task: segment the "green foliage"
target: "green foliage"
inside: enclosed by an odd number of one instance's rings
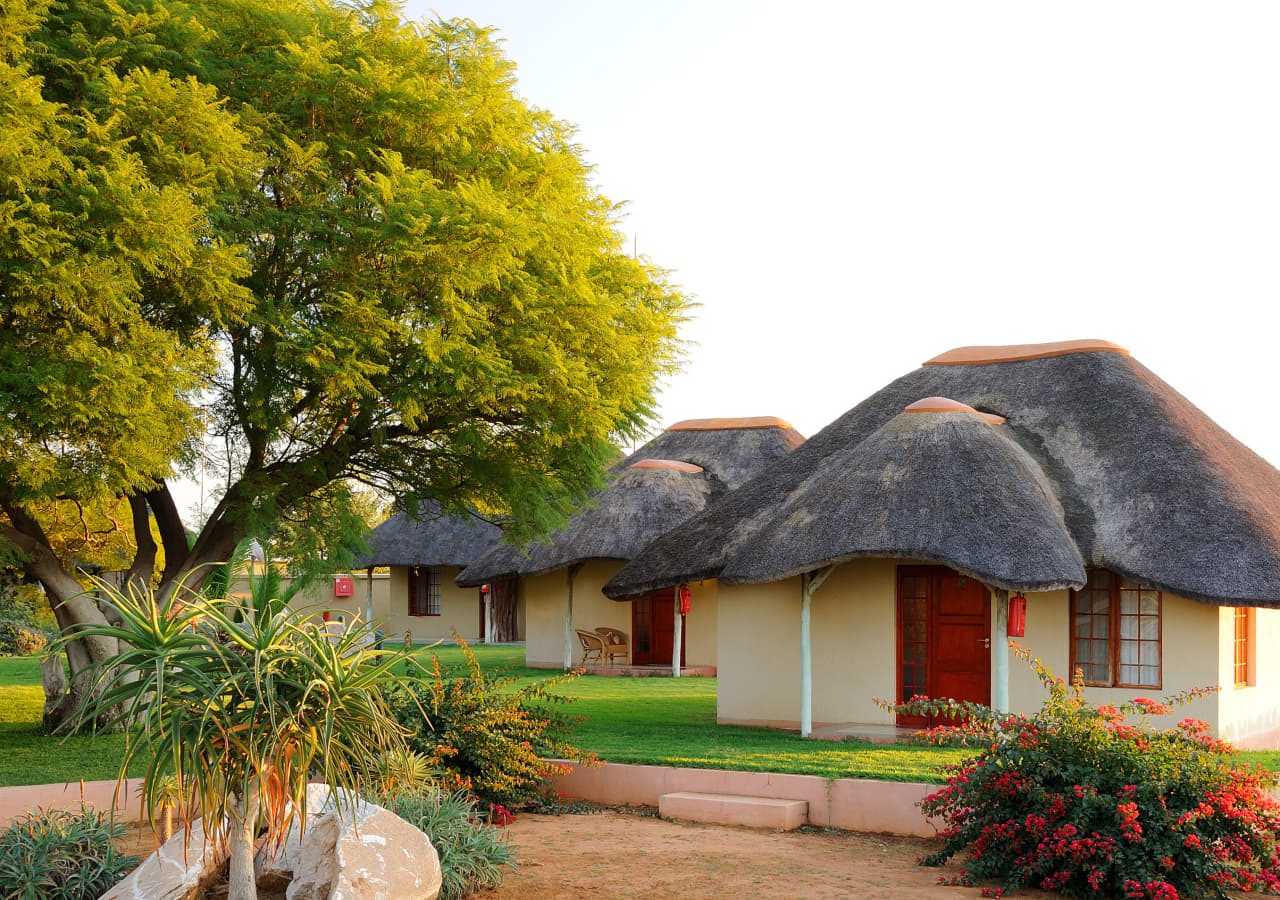
[[[118,882],[139,861],[134,857],[120,854],[111,842],[125,834],[124,826],[116,824],[100,812],[85,807],[78,813],[54,810],[27,814],[0,832],[0,896],[8,900],[94,900]]]
[[[194,458],[195,442],[207,435],[226,448],[226,489],[195,545],[199,564],[223,558],[237,539],[305,516],[327,485],[348,478],[401,496],[508,513],[519,539],[558,523],[597,485],[618,439],[642,432],[652,414],[656,380],[675,367],[686,300],[659,269],[626,253],[614,204],[598,193],[571,127],[518,97],[513,66],[489,31],[463,19],[406,23],[397,4],[375,0],[14,0],[0,10],[0,367],[0,495],[22,507],[64,496],[83,501],[145,491]]]
[[[944,788],[922,801],[924,812],[946,822],[942,848],[924,859],[925,865],[938,865],[963,852],[967,869],[958,884],[997,878],[1005,891],[1030,886],[1073,896],[1102,896],[1172,900],[1180,895],[1226,897],[1230,889],[1280,891],[1280,805],[1269,795],[1277,783],[1275,775],[1245,764],[1230,746],[1210,736],[1208,724],[1187,718],[1170,730],[1149,727],[1146,716],[1165,714],[1208,691],[1191,691],[1159,701],[1141,697],[1120,706],[1091,707],[1084,699],[1082,682],[1069,687],[1022,648],[1014,650],[1033,667],[1048,692],[1041,710],[1034,715],[1002,714],[985,707],[924,698],[885,707],[908,715],[964,715],[963,724],[936,727],[926,734],[929,740],[982,747],[974,758],[956,767]]]
[[[394,671],[404,661],[401,653],[370,649],[368,630],[352,630],[332,642],[322,628],[264,591],[241,603],[178,591],[163,599],[146,590],[117,591],[103,585],[107,601],[120,614],[124,627],[96,627],[91,631],[127,640],[128,648],[110,665],[95,670],[101,690],[82,714],[87,720],[119,707],[136,728],[126,746],[121,775],[136,757],[147,758],[143,799],[152,822],[167,800],[166,786],[172,778],[193,788],[193,814],[215,822],[243,813],[245,797],[261,796],[260,822],[272,842],[281,840],[295,814],[306,815],[306,786],[313,777],[337,789],[358,792],[371,777],[379,753],[402,744],[402,736],[382,695],[382,688],[402,680]]]
[[[243,137],[211,86],[140,68],[116,67],[120,56],[87,35],[66,36],[66,57],[51,57],[47,29],[55,17],[72,9],[43,0],[16,0],[0,9],[0,226],[0,398],[0,482],[15,502],[40,502],[64,495],[90,500],[144,486],[167,471],[198,427],[190,395],[213,373],[213,346],[191,310],[200,309],[206,319],[224,319],[249,298],[239,280],[249,273],[242,255],[214,234],[207,214],[217,190],[244,176],[254,163]],[[84,90],[78,98],[58,97],[50,75],[73,72]]]
[[[375,492],[356,489],[350,481],[335,481],[303,500],[294,509],[284,513],[267,538],[266,543],[272,558],[285,561],[288,575],[293,579],[311,583],[317,578],[352,569],[358,556],[367,549],[365,538],[385,518],[386,510]]]
[[[504,878],[504,868],[516,868],[514,851],[498,829],[486,823],[476,807],[476,801],[464,791],[446,792],[436,787],[421,790],[378,795],[372,799],[428,834],[439,855],[442,872],[442,886],[440,896],[444,900],[454,900],[478,891],[500,887]]]
[[[48,635],[24,620],[0,619],[0,655],[13,655],[24,656],[37,654],[45,649],[49,641]]]
[[[465,664],[459,667],[445,667],[436,655],[423,671],[424,681],[391,694],[390,702],[402,726],[409,730],[409,746],[428,757],[438,768],[453,774],[461,785],[471,788],[483,802],[516,806],[528,803],[546,790],[549,778],[560,769],[547,759],[592,760],[590,755],[567,743],[570,721],[550,706],[566,702],[564,697],[551,691],[578,678],[576,673],[553,676],[516,686],[514,674],[486,675],[469,645],[459,641]]]

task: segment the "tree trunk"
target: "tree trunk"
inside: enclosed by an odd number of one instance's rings
[[[70,677],[69,688],[60,696],[46,696],[44,727],[51,732],[65,732],[75,725],[80,710],[94,689],[91,666],[112,660],[119,652],[119,642],[113,638],[87,637],[73,640],[65,645]],[[43,585],[60,630],[64,634],[73,634],[81,626],[107,624],[107,619],[94,600],[49,552],[47,560],[38,553],[29,565]],[[62,689],[55,681],[50,689],[53,693]]]
[[[490,587],[490,601],[493,620],[493,641],[499,643],[519,641],[517,613],[517,583],[514,578],[493,582]]]
[[[230,862],[227,900],[256,900],[257,894],[254,860],[256,832],[260,799],[257,778],[250,780],[246,795],[241,800],[232,816],[230,827],[229,844]]]

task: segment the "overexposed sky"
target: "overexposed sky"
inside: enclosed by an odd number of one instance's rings
[[[808,435],[924,359],[957,345],[1093,338],[1115,340],[1272,463],[1280,463],[1280,430],[1266,405],[1280,354],[1275,325],[1280,274],[1280,4],[1261,2],[837,2],[736,0],[410,0],[409,16],[464,16],[499,29],[527,100],[575,124],[604,194],[630,205],[624,226],[642,253],[663,267],[701,304],[684,333],[693,344],[685,370],[665,386],[661,419],[769,414],[783,416]]]

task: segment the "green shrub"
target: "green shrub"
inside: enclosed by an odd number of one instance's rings
[[[512,674],[486,677],[468,644],[459,640],[466,662],[464,666],[446,669],[434,655],[431,666],[422,668],[423,680],[411,687],[395,691],[388,697],[399,721],[409,732],[408,745],[426,756],[434,766],[457,779],[450,787],[469,788],[487,805],[500,804],[517,808],[535,800],[548,787],[548,779],[562,770],[548,758],[593,762],[595,758],[570,745],[565,738],[571,721],[549,705],[569,702],[549,691],[579,676],[575,673],[556,675],[516,689]]]
[[[11,620],[0,620],[0,655],[32,655],[40,653],[47,647],[49,640],[44,632],[25,621]]]
[[[922,801],[923,811],[946,822],[942,848],[922,861],[935,866],[965,852],[965,870],[957,883],[996,879],[1003,885],[992,894],[1029,886],[1076,897],[1095,896],[1173,900],[1180,895],[1226,897],[1229,889],[1280,891],[1280,806],[1268,794],[1277,781],[1274,775],[1236,761],[1230,746],[1210,736],[1208,724],[1188,718],[1167,731],[1152,728],[1145,717],[1165,714],[1212,689],[1191,691],[1160,701],[1140,697],[1119,706],[1092,707],[1084,701],[1081,681],[1069,687],[1023,649],[1014,651],[1031,664],[1049,692],[1041,710],[1033,716],[997,713],[983,706],[919,698],[889,707],[906,714],[963,714],[964,725],[936,727],[923,734],[931,741],[983,747],[976,757],[956,766],[945,787]]]
[[[124,827],[113,822],[103,814],[84,807],[80,812],[43,811],[26,815],[0,833],[0,897],[11,900],[91,900],[102,895],[138,863],[137,858],[119,853],[111,842],[124,834]]]
[[[486,823],[476,807],[476,800],[465,791],[446,792],[437,788],[428,788],[418,791],[374,798],[377,802],[429,835],[439,854],[443,881],[440,897],[446,900],[463,897],[471,892],[501,886],[506,867],[515,868],[514,852],[498,829]]]

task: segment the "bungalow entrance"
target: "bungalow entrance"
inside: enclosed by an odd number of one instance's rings
[[[668,588],[631,600],[632,634],[632,666],[655,665],[671,666],[673,658],[675,602],[674,589]],[[681,643],[681,666],[685,665],[687,637]]]
[[[991,685],[991,602],[989,589],[980,582],[942,566],[899,566],[897,570],[897,688],[900,701],[920,694],[989,704]],[[921,716],[898,716],[898,725],[908,727],[927,727],[939,723]]]

